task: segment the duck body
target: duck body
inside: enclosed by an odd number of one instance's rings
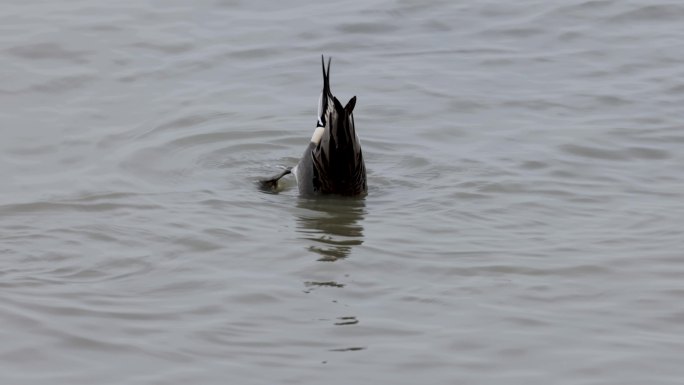
[[[353,112],[356,102],[356,96],[352,97],[344,107],[330,90],[330,58],[326,69],[324,60],[322,56],[322,66],[324,85],[319,99],[318,118],[314,133],[298,164],[291,171],[287,170],[275,177],[261,183],[273,187],[277,186],[278,179],[290,172],[295,175],[300,195],[305,196],[332,194],[348,196],[361,196],[367,193],[366,169],[360,142],[355,130]]]

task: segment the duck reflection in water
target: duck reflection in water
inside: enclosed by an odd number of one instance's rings
[[[327,196],[314,199],[300,198],[297,205],[299,212],[297,222],[297,230],[303,235],[303,239],[311,240],[312,244],[308,247],[309,251],[319,254],[319,261],[333,262],[348,257],[353,247],[363,244],[363,227],[360,223],[365,215],[365,201],[361,198],[339,197]]]

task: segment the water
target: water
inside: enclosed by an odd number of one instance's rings
[[[360,1],[339,3],[207,1],[118,1],[23,2],[5,1],[0,12],[0,257],[0,382],[4,384],[416,384],[680,384],[684,375],[684,225],[684,136],[681,107],[684,103],[684,6],[675,1],[482,1],[478,2]],[[355,118],[367,162],[369,193],[365,199],[299,199],[291,177],[278,195],[259,192],[255,181],[296,163],[313,130],[321,80],[319,54],[332,55],[332,91],[344,101],[357,94]]]

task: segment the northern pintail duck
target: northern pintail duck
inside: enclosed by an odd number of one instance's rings
[[[348,196],[359,196],[367,193],[366,171],[360,141],[355,130],[353,111],[356,101],[356,96],[352,97],[344,107],[330,90],[330,57],[326,69],[325,62],[322,55],[323,88],[319,100],[317,123],[312,138],[299,162],[294,168],[286,170],[270,179],[261,181],[262,186],[273,189],[277,188],[278,180],[289,173],[294,174],[296,179],[300,195],[336,194]]]

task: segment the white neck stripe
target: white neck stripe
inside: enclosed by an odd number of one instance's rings
[[[312,136],[311,141],[312,143],[319,144],[324,132],[325,128],[326,127],[316,127],[316,128]]]

